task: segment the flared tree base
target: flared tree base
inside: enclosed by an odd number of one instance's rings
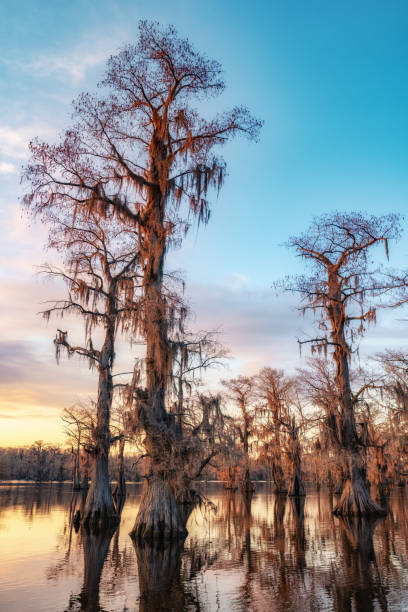
[[[337,505],[333,511],[335,515],[344,517],[351,516],[363,517],[364,516],[383,516],[386,514],[386,510],[377,504],[371,497],[366,485],[362,478],[360,478],[353,481],[347,480],[344,485],[343,491],[340,499]]]
[[[185,538],[187,534],[187,530],[173,491],[169,484],[160,479],[151,479],[144,484],[140,506],[133,530],[130,532],[130,536],[135,539],[157,541]]]
[[[106,487],[97,487],[92,484],[89,490],[81,519],[81,521],[85,528],[93,532],[97,532],[101,530],[109,529],[118,525],[120,520],[114,504],[109,483]]]

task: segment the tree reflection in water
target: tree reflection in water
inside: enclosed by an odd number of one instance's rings
[[[339,520],[343,550],[341,566],[337,563],[332,572],[332,589],[334,609],[339,612],[351,612],[355,610],[363,612],[371,612],[375,610],[385,611],[389,609],[387,603],[386,590],[382,584],[381,573],[378,566],[373,543],[373,537],[376,527],[385,520],[381,518],[348,518]]]
[[[87,530],[81,526],[81,531],[83,546],[84,560],[83,583],[80,595],[71,597],[66,611],[104,612],[99,603],[99,588],[102,571],[108,551],[111,540],[115,529],[113,528],[102,530],[97,533]]]
[[[119,554],[118,547],[118,542],[120,527],[111,527],[93,530],[79,524],[77,512],[81,517],[86,498],[87,490],[73,493],[70,505],[69,518],[68,557],[70,552],[72,543],[72,531],[79,532],[82,543],[84,563],[83,568],[83,584],[79,595],[70,597],[67,611],[96,612],[103,612],[103,608],[100,606],[99,599],[100,582],[103,569],[113,535],[115,534],[114,544],[112,552],[112,559],[117,562]],[[116,509],[120,517],[124,506],[125,498],[120,496]]]
[[[134,542],[138,566],[140,597],[140,612],[151,612],[164,610],[175,611],[186,610],[186,599],[180,573],[181,566],[180,561],[180,555],[183,544],[176,540],[163,543]]]
[[[137,559],[140,592],[139,603],[139,612],[178,612],[202,609],[198,591],[195,587],[195,580],[199,573],[213,564],[217,556],[210,551],[210,542],[202,542],[198,545],[192,541],[186,549],[182,540],[172,540],[165,542],[151,542],[132,539]],[[195,508],[190,505],[184,509],[186,520]]]
[[[322,610],[342,612],[408,610],[408,520],[406,492],[400,489],[392,493],[389,516],[372,521],[354,519],[342,520],[332,516],[333,501],[325,491],[298,500],[276,495],[259,485],[255,493],[246,497],[215,485],[207,492],[218,511],[194,508],[189,520],[189,534],[184,543],[175,542],[162,545],[133,542],[128,536],[139,498],[138,489],[129,487],[130,492],[122,513],[122,523],[116,531],[91,534],[80,528],[76,531],[72,519],[81,503],[81,492],[72,499],[68,488],[29,486],[0,491],[1,532],[3,557],[26,563],[17,580],[24,586],[20,598],[16,590],[6,610],[14,612],[27,608],[36,612],[47,610],[130,612],[211,610],[265,610],[291,612]],[[1,602],[12,580],[11,573],[2,580],[0,571]],[[24,547],[18,551],[10,534],[19,535],[23,529]],[[29,591],[32,598],[28,607],[24,602],[24,594]],[[49,569],[39,577],[38,569],[45,566]],[[28,548],[30,555],[21,555]]]

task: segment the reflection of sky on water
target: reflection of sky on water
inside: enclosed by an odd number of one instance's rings
[[[71,494],[69,485],[0,487],[0,610],[12,612],[28,609],[33,612],[86,610],[93,611],[214,610],[297,610],[391,610],[408,608],[408,520],[404,506],[404,491],[396,490],[391,498],[389,517],[376,522],[343,522],[332,516],[330,500],[325,492],[308,494],[304,505],[271,494],[266,485],[260,484],[250,503],[244,501],[239,494],[225,493],[220,485],[210,485],[206,493],[216,506],[216,511],[195,509],[188,520],[189,535],[183,546],[172,544],[162,547],[137,546],[128,536],[137,510],[139,487],[130,485],[130,493],[124,507],[119,531],[104,537],[91,537],[81,530],[77,533],[70,528],[69,513]]]

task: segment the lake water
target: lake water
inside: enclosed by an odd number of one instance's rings
[[[164,546],[135,546],[128,535],[136,516],[140,493],[140,485],[130,485],[119,528],[115,532],[97,536],[89,535],[81,529],[77,533],[71,528],[69,517],[72,494],[69,484],[0,486],[0,610],[6,612],[121,611],[262,611],[408,611],[408,515],[405,491],[397,488],[391,496],[388,517],[375,521],[342,521],[332,516],[333,499],[325,492],[309,492],[304,503],[274,496],[267,484],[259,483],[250,503],[236,493],[225,492],[221,484],[210,484],[204,491],[215,506],[193,510],[188,522],[189,535],[184,543]]]

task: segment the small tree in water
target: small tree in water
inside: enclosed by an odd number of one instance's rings
[[[353,341],[364,333],[367,324],[375,322],[376,312],[373,300],[393,288],[391,284],[374,267],[370,256],[372,247],[383,243],[388,257],[388,241],[398,236],[398,219],[395,214],[381,217],[367,216],[358,213],[346,214],[335,213],[315,220],[307,232],[299,237],[292,237],[287,244],[311,264],[313,270],[310,276],[300,276],[284,281],[285,289],[301,294],[303,312],[311,309],[317,318],[322,335],[306,341],[312,345],[312,352],[331,350],[336,369],[335,379],[340,417],[336,426],[338,443],[345,456],[346,470],[346,479],[341,497],[334,511],[338,515],[361,515],[380,514],[384,512],[371,498],[365,474],[361,441],[356,429],[355,410],[361,391],[352,393],[349,366]]]
[[[86,342],[82,345],[71,345],[66,331],[59,330],[54,341],[58,361],[61,351],[65,351],[68,356],[77,355],[87,360],[91,369],[96,369],[98,373],[98,385],[95,422],[91,423],[90,440],[85,446],[85,450],[92,456],[92,475],[82,519],[86,525],[95,528],[113,523],[118,519],[112,497],[109,476],[109,454],[111,445],[115,440],[110,433],[110,421],[114,389],[113,370],[115,355],[115,338],[120,331],[133,335],[138,323],[140,304],[138,296],[138,252],[135,248],[136,234],[129,232],[125,234],[112,226],[94,212],[85,215],[77,214],[74,220],[65,217],[61,220],[54,219],[51,244],[64,252],[66,265],[62,270],[48,266],[43,270],[48,276],[62,278],[68,287],[68,297],[54,303],[42,314],[48,319],[53,313],[62,316],[68,314],[80,315],[85,323]],[[94,329],[103,330],[100,349],[95,345]]]
[[[256,428],[257,406],[254,402],[255,397],[254,388],[254,378],[240,375],[236,378],[221,381],[226,389],[226,397],[230,399],[238,409],[238,414],[234,421],[234,425],[239,437],[242,449],[243,463],[243,472],[241,478],[241,488],[244,494],[251,493],[254,489],[250,476],[250,453],[252,441],[256,434]]]
[[[256,394],[263,406],[262,410],[263,414],[262,440],[260,456],[263,461],[271,466],[272,477],[275,488],[275,492],[280,494],[287,493],[287,488],[283,466],[284,459],[282,451],[283,447],[282,416],[282,409],[289,396],[290,390],[293,385],[293,381],[285,377],[283,372],[269,367],[264,367],[255,378],[255,390]]]
[[[305,491],[302,479],[301,452],[300,436],[301,430],[305,428],[307,421],[303,414],[302,407],[298,393],[297,379],[286,375],[283,371],[268,367],[264,367],[255,378],[255,393],[261,402],[260,411],[261,416],[258,436],[260,451],[259,456],[262,462],[271,465],[273,478],[275,486],[275,492],[280,494],[287,493],[284,466],[291,481],[289,496],[305,496]]]
[[[244,107],[236,107],[209,120],[201,116],[190,104],[221,93],[224,87],[219,64],[198,53],[186,39],[179,38],[172,26],[163,31],[154,23],[140,22],[137,45],[128,45],[117,55],[109,58],[106,76],[102,84],[106,96],[81,95],[74,108],[77,124],[66,133],[60,145],[32,144],[32,162],[25,173],[33,188],[24,200],[37,211],[70,205],[73,200],[78,207],[94,210],[111,219],[116,217],[127,227],[138,227],[143,279],[144,313],[138,330],[146,340],[146,388],[139,393],[137,416],[145,431],[145,443],[150,465],[133,534],[142,537],[165,537],[185,534],[185,528],[178,512],[171,472],[163,468],[177,436],[165,400],[173,366],[173,346],[169,336],[174,312],[167,300],[163,287],[165,256],[169,248],[182,235],[176,230],[188,228],[191,217],[206,223],[209,216],[207,193],[210,187],[220,188],[225,172],[225,162],[213,154],[214,147],[224,144],[235,135],[242,134],[255,139],[261,126]],[[186,215],[181,214],[183,202]]]

